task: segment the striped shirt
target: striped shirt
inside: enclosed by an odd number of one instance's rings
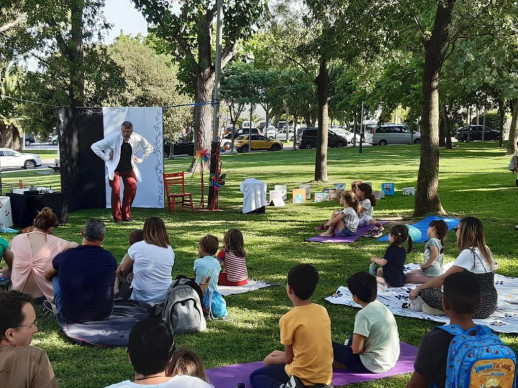
[[[223,249],[217,254],[218,258],[222,260],[224,264],[224,270],[227,275],[227,279],[232,282],[239,282],[248,279],[248,274],[246,265],[246,261],[245,257],[240,257],[236,255],[231,251],[226,251]]]

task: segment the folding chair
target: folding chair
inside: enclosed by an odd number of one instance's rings
[[[176,212],[176,199],[181,197],[182,211],[186,210],[185,209],[185,203],[186,201],[190,202],[191,211],[194,212],[192,196],[192,193],[186,193],[185,191],[184,172],[179,172],[175,173],[164,173],[163,175],[167,198],[169,213],[172,206],[175,214]],[[170,192],[170,187],[173,191],[175,185],[181,185],[181,193],[174,193]]]

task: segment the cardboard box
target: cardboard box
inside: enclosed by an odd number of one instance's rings
[[[301,204],[306,202],[306,190],[304,189],[294,189],[293,191],[293,195],[292,199],[293,203],[297,204]]]
[[[274,190],[279,191],[282,193],[282,197],[285,202],[287,198],[287,186],[285,185],[275,185],[274,188]]]
[[[309,200],[311,199],[311,185],[303,184],[299,186],[299,189],[305,189],[306,191],[306,199]]]
[[[391,195],[389,196],[394,196],[395,194],[395,183],[389,182],[385,183],[382,183],[381,188],[381,189],[385,195],[386,196]]]
[[[402,188],[402,194],[408,196],[414,196],[415,194],[415,188],[413,187]]]
[[[324,201],[324,193],[322,192],[316,192],[315,195],[315,203],[319,203]]]
[[[270,189],[269,194],[270,199],[269,204],[275,206],[285,206],[285,202],[284,201],[282,192],[278,190],[271,190]]]

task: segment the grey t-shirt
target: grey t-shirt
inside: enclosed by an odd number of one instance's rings
[[[443,271],[443,258],[445,254],[441,253],[442,245],[440,240],[436,238],[430,238],[425,246],[424,261],[425,264],[431,256],[431,252],[430,247],[435,246],[438,252],[438,256],[429,267],[423,270],[424,274],[428,276],[435,277],[442,275]]]
[[[351,232],[355,233],[357,230],[358,225],[359,221],[358,214],[350,207],[344,207],[341,211],[344,215],[343,220],[346,228],[350,230]]]

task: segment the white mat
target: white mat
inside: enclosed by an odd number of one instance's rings
[[[274,284],[261,281],[256,281],[250,278],[247,285],[241,286],[228,286],[218,285],[217,288],[218,292],[222,295],[225,296],[244,293],[254,291],[259,289],[277,285],[279,284]]]
[[[494,331],[504,333],[518,333],[518,278],[504,276],[495,274],[495,287],[498,293],[498,306],[496,312],[486,319],[476,319],[475,323],[490,326]],[[429,315],[423,312],[417,312],[413,311],[409,308],[404,308],[403,304],[409,302],[408,294],[414,288],[418,286],[415,284],[405,284],[405,286],[396,288],[388,288],[378,284],[378,300],[385,304],[394,315],[402,316],[443,323],[448,323],[449,319],[445,316],[435,316]],[[333,304],[340,304],[358,308],[362,307],[351,300],[352,296],[347,287],[340,286],[333,295],[324,299]],[[418,264],[405,265],[405,272],[418,268]]]

